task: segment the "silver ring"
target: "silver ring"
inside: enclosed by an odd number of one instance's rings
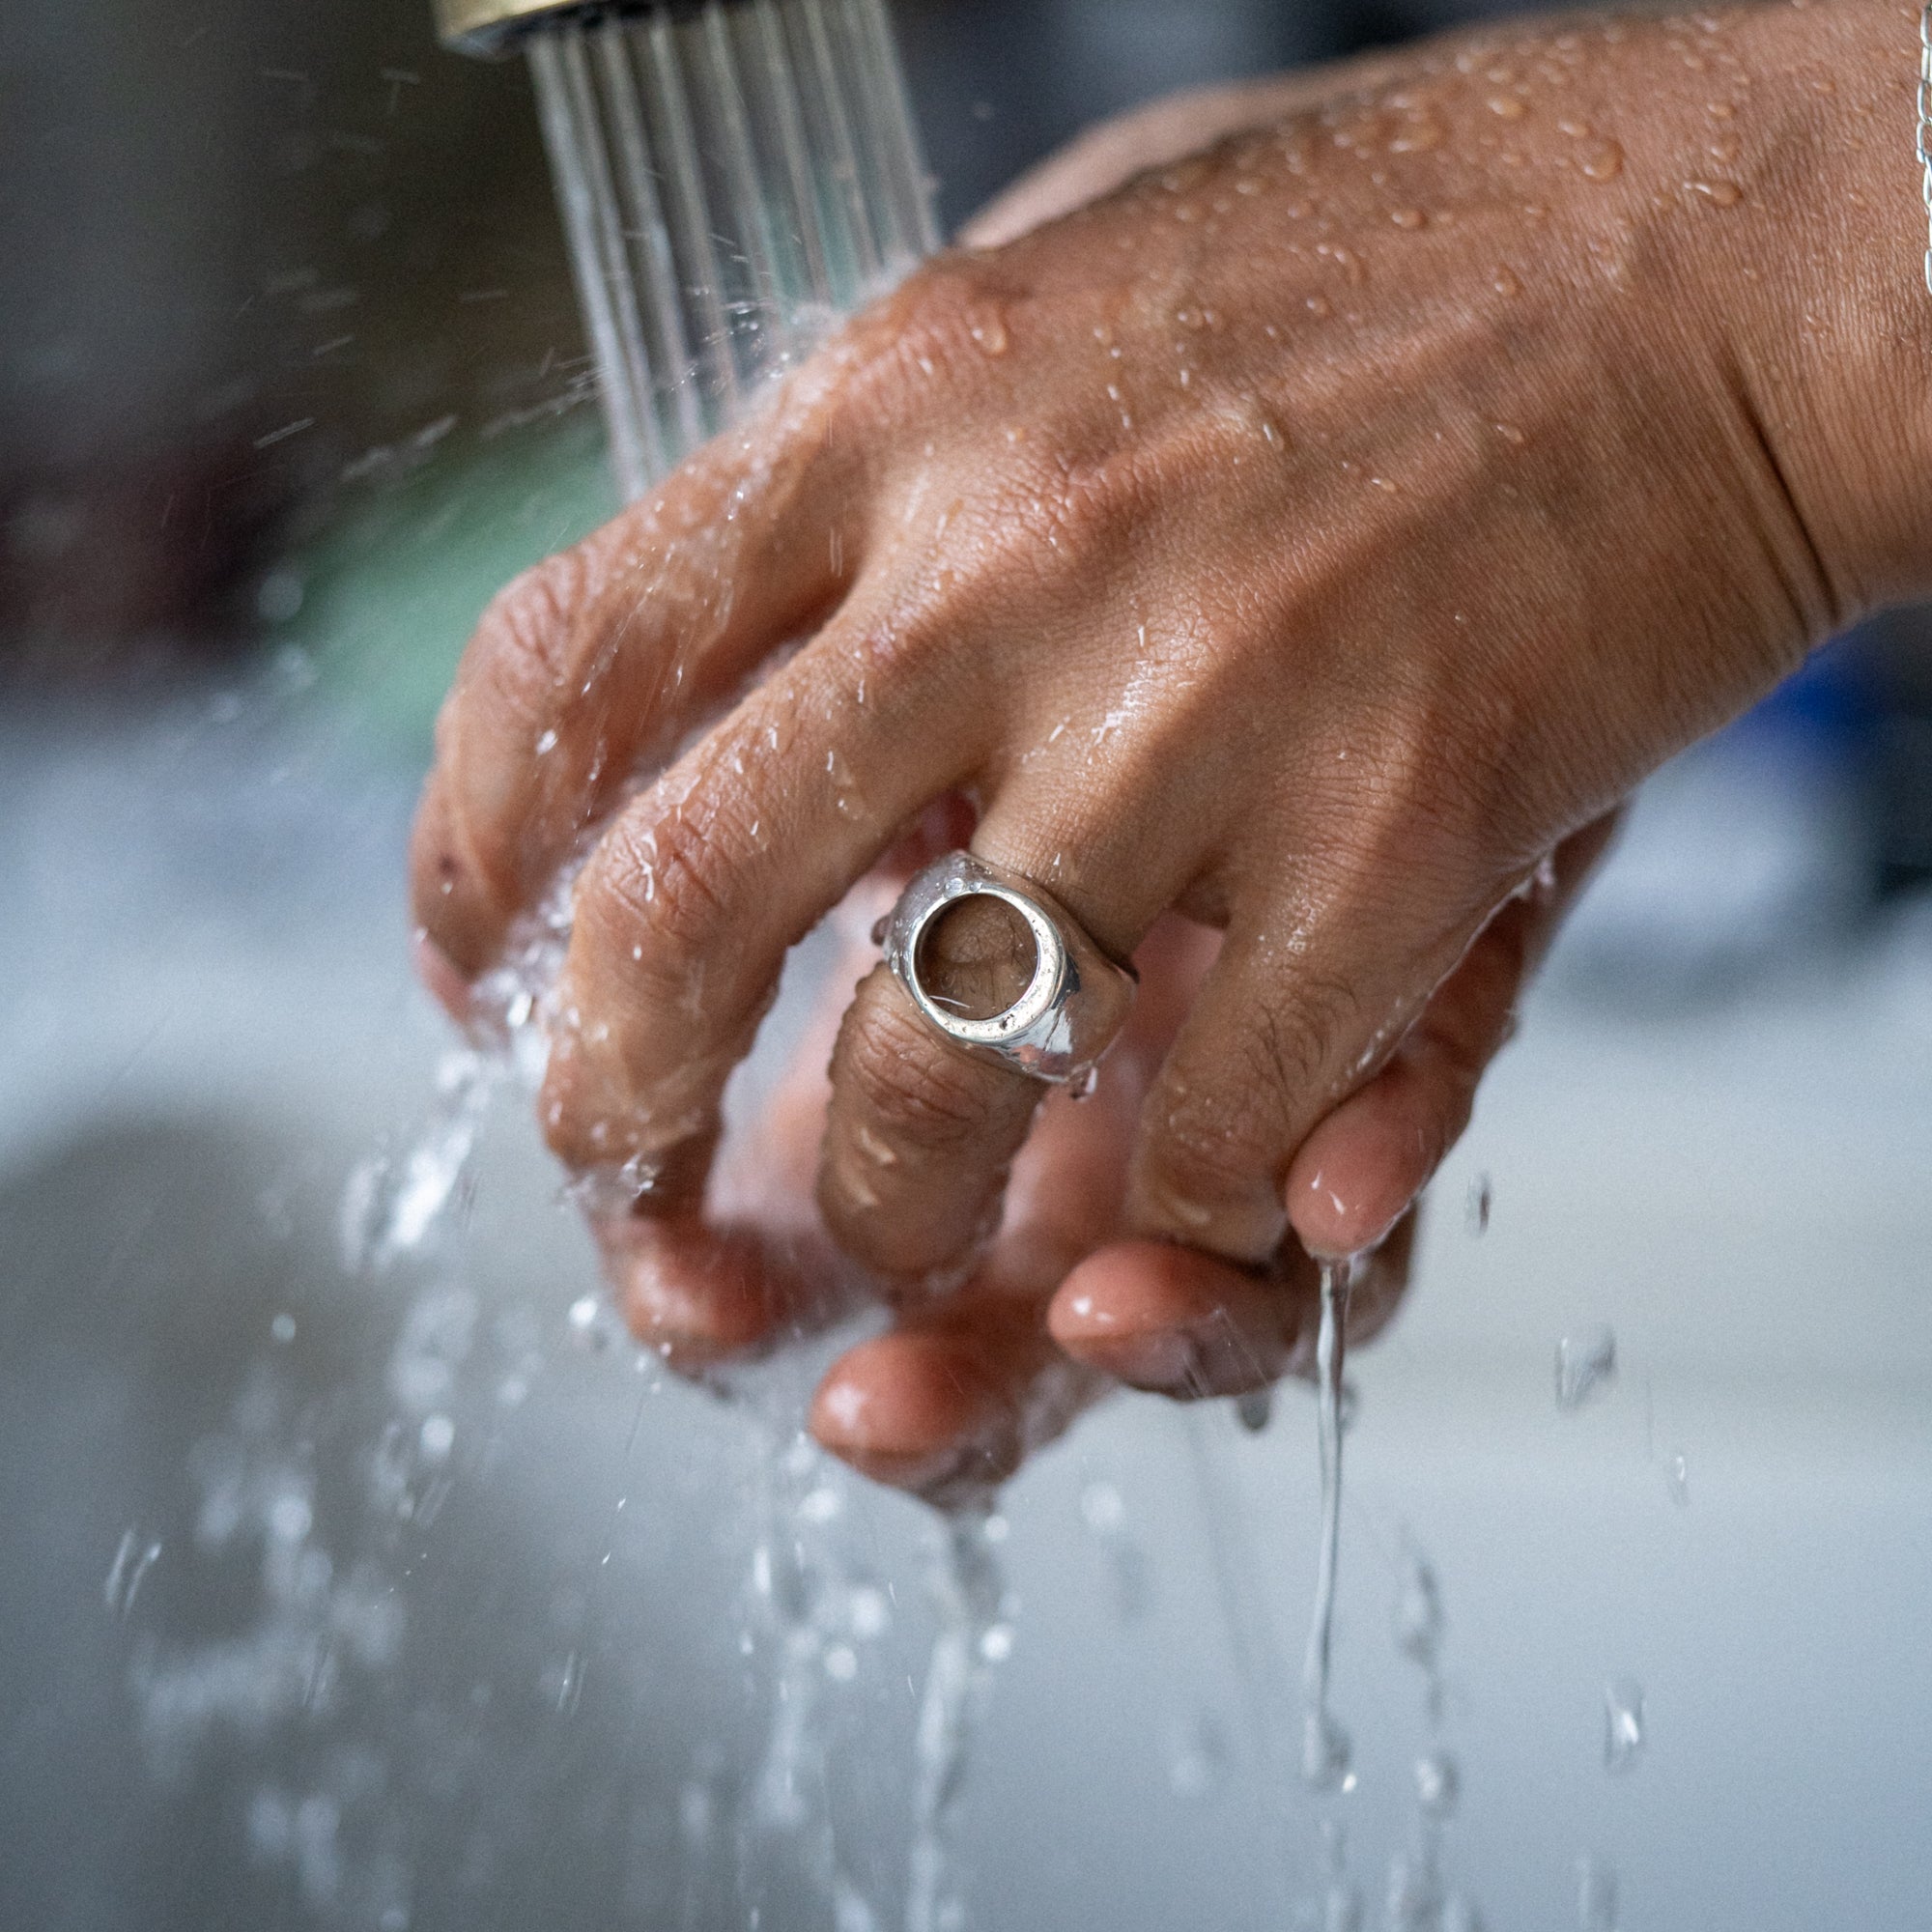
[[[885,960],[927,1023],[950,1041],[1057,1085],[1075,1079],[1095,1065],[1122,1028],[1132,1001],[1135,977],[1105,954],[1077,920],[1041,888],[1020,875],[963,852],[954,852],[926,867],[910,882],[883,925]],[[984,1019],[969,1018],[934,995],[922,980],[921,942],[941,911],[973,896],[997,899],[1020,915],[1032,938],[1035,957],[1030,981],[1010,1007]]]

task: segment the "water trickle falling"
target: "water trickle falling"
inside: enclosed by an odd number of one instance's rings
[[[1305,1782],[1320,1790],[1342,1786],[1349,1776],[1351,1751],[1348,1734],[1333,1719],[1329,1706],[1333,1618],[1338,1569],[1342,1475],[1342,1407],[1347,1307],[1355,1264],[1352,1259],[1322,1263],[1316,1361],[1321,1497],[1321,1524],[1316,1585],[1303,1670],[1304,1720],[1301,1770]]]
[[[1605,1769],[1617,1775],[1634,1770],[1646,1745],[1643,1688],[1631,1679],[1617,1679],[1605,1686],[1604,1755]]]
[[[1605,1389],[1614,1378],[1616,1371],[1616,1343],[1613,1331],[1605,1325],[1596,1325],[1563,1338],[1558,1344],[1555,1360],[1555,1396],[1558,1409],[1572,1413]]]
[[[1670,1456],[1665,1467],[1666,1485],[1672,1501],[1679,1507],[1688,1507],[1690,1499],[1687,1457],[1682,1451]]]

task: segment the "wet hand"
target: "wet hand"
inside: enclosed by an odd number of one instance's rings
[[[1847,613],[1909,586],[1918,410],[1868,407],[1924,346],[1911,221],[1885,224],[1871,278],[1847,280],[1827,246],[1849,218],[1843,119],[1891,105],[1891,15],[1846,5],[1685,23],[1572,24],[1445,43],[984,254],[948,257],[848,329],[743,435],[718,442],[596,538],[513,585],[487,617],[446,708],[414,851],[417,916],[456,976],[480,972],[588,829],[543,1120],[567,1161],[642,1175],[641,1226],[689,1224],[703,1197],[725,1075],[747,1049],[784,953],[937,794],[963,789],[979,804],[973,849],[1049,887],[1118,957],[1132,955],[1169,911],[1222,932],[1218,954],[1135,1106],[1114,1243],[1080,1263],[1050,1309],[1064,1347],[1139,1380],[1122,1323],[1104,1336],[1074,1308],[1120,1272],[1164,1335],[1266,1283],[1290,1244],[1341,1253],[1382,1236],[1460,1125],[1487,1036],[1432,1035],[1433,1004],[1510,945],[1512,896],[1658,761],[1750,701]],[[939,1041],[874,970],[839,1029],[817,1198],[837,1240],[890,1285],[957,1270],[979,1253],[1042,1090]]]

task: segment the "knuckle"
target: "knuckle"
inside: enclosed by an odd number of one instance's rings
[[[590,595],[590,576],[587,561],[579,549],[551,556],[513,580],[487,606],[470,647],[470,657],[487,691],[514,716],[535,718],[547,712],[571,677],[571,645],[579,616]]]
[[[1217,1094],[1191,1086],[1170,1099],[1160,1111],[1152,1141],[1151,1165],[1159,1181],[1161,1193],[1171,1199],[1204,1204],[1224,1201],[1244,1191],[1248,1177],[1268,1161],[1267,1138],[1261,1132],[1257,1110],[1250,1104],[1230,1104],[1225,1097],[1226,1083],[1216,1082]]]
[[[690,1003],[731,920],[733,853],[737,843],[728,836],[729,813],[724,810],[694,811],[689,799],[668,812],[620,815],[598,846],[577,895],[577,919],[592,943],[628,952],[627,979],[647,999],[653,992],[671,1003]]]
[[[974,330],[984,330],[983,304],[976,299],[973,275],[956,265],[932,265],[916,271],[869,314],[859,332],[861,389],[878,384],[893,401],[908,402],[949,380],[978,353]]]
[[[944,1154],[978,1144],[985,1135],[997,1092],[984,1067],[930,1038],[917,1018],[875,1001],[856,1023],[847,1027],[838,1072],[864,1118],[895,1145]]]

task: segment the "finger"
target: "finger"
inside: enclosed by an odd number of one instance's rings
[[[1149,1098],[1134,1163],[1128,1223],[1141,1235],[1179,1241],[1252,1268],[1269,1263],[1288,1233],[1284,1186],[1291,1159],[1315,1123],[1377,1068],[1461,957],[1483,920],[1430,903],[1422,891],[1388,890],[1376,901],[1329,905],[1314,918],[1269,907],[1238,907],[1219,957]]]
[[[1141,953],[1148,992],[1086,1100],[1064,1094],[1049,1098],[1040,1126],[1016,1163],[1000,1236],[978,1276],[962,1296],[903,1312],[892,1332],[848,1351],[831,1370],[813,1406],[811,1427],[822,1444],[874,1478],[939,1499],[998,1480],[1101,1391],[1103,1383],[1089,1371],[1074,1372],[1045,1332],[1045,1303],[1068,1270],[1118,1226],[1132,1128],[1146,1091],[1212,949],[1211,937],[1171,919],[1151,935]]]
[[[1293,1241],[1267,1269],[1248,1269],[1173,1242],[1122,1241],[1097,1251],[1071,1272],[1049,1305],[1048,1327],[1056,1343],[1070,1356],[1134,1387],[1182,1400],[1245,1393],[1267,1386],[1285,1374],[1312,1376],[1320,1284],[1319,1266]],[[1359,1265],[1350,1293],[1347,1331],[1351,1344],[1372,1340],[1392,1318],[1407,1286],[1414,1222],[1412,1216],[1397,1225],[1381,1249]]]
[[[935,1283],[967,1263],[997,1224],[1006,1175],[1049,1087],[1009,1065],[964,1049],[928,1024],[893,974],[882,965],[861,984],[840,1032],[833,1065],[833,1094],[817,1198],[828,1228],[843,1249],[891,1281]],[[1054,787],[1032,786],[1001,797],[974,836],[973,852],[1026,877],[1042,880],[1110,955],[1124,959],[1176,894],[1181,862],[1144,848],[1121,864],[1111,845],[1122,834],[1088,837],[1078,826],[1089,806]],[[996,902],[980,897],[952,907],[929,927],[922,978],[934,993],[978,1017],[1001,1010],[1031,977],[1035,951],[1023,923]],[[1063,855],[1083,855],[1083,875],[1069,878]],[[1186,831],[1163,828],[1178,852]]]
[[[1065,1357],[1046,1336],[1043,1294],[1015,1300],[996,1292],[977,1292],[901,1317],[892,1330],[846,1352],[829,1372],[812,1402],[809,1427],[822,1445],[874,1480],[916,1492],[933,1502],[952,1502],[1000,1483],[1100,1392],[1099,1379]]]
[[[672,770],[628,803],[605,832],[578,878],[540,1115],[553,1149],[577,1167],[631,1167],[650,1187],[649,1211],[679,1213],[700,1194],[725,1079],[750,1046],[788,950],[837,902],[929,800],[954,783],[985,753],[987,708],[965,702],[963,661],[923,649],[923,675],[867,679],[886,618],[846,611],[789,665],[767,679]]]
[[[411,851],[416,921],[456,975],[469,980],[496,957],[510,921],[540,895],[585,827],[609,809],[643,760],[664,756],[695,721],[717,709],[773,649],[808,630],[836,599],[861,549],[856,531],[848,554],[835,523],[850,495],[838,479],[851,455],[844,441],[826,437],[824,386],[793,387],[746,436],[714,443],[591,539],[526,573],[492,601],[469,645],[438,723],[436,762],[420,807]]]
[[[1285,1190],[1290,1220],[1301,1241],[1315,1254],[1341,1258],[1378,1244],[1421,1191],[1466,1126],[1481,1075],[1511,1036],[1520,993],[1607,843],[1614,821],[1607,816],[1558,846],[1548,876],[1506,903],[1492,918],[1383,1068],[1312,1129],[1292,1162]]]

